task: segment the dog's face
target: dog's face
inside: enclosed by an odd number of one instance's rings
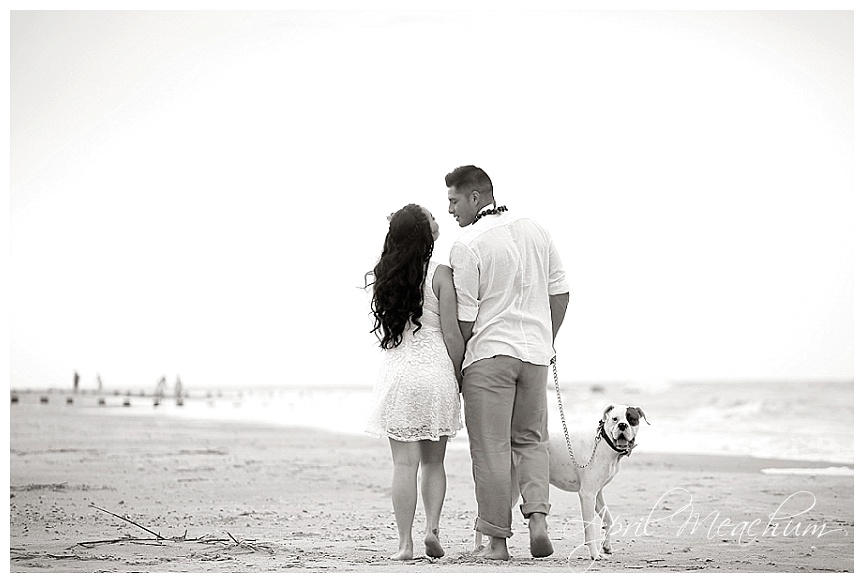
[[[611,404],[605,409],[603,419],[604,430],[611,439],[617,446],[621,447],[634,446],[636,435],[638,431],[641,418],[647,419],[641,408],[622,405]]]

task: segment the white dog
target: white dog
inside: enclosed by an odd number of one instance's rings
[[[617,475],[621,458],[629,455],[634,447],[641,417],[648,421],[641,408],[624,405],[609,404],[604,411],[597,430],[592,434],[571,435],[572,459],[563,434],[551,434],[549,444],[550,466],[550,484],[564,491],[577,492],[580,498],[585,543],[593,560],[600,559],[593,525],[595,512],[601,517],[605,532],[601,548],[607,555],[612,553],[610,534],[612,519],[603,495],[603,488]],[[520,495],[515,469],[511,467],[511,487],[513,507],[517,503]],[[475,534],[475,552],[482,549],[482,535],[478,530]]]

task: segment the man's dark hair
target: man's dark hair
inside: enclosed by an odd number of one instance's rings
[[[476,190],[479,194],[493,194],[493,186],[491,180],[485,171],[472,165],[458,167],[446,175],[445,179],[445,183],[448,188],[452,187],[459,193]]]

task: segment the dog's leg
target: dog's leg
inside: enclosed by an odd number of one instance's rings
[[[595,536],[594,521],[595,503],[597,495],[595,492],[581,491],[579,493],[582,516],[585,546],[589,549],[589,555],[592,560],[599,560],[601,556],[598,550],[597,543]]]
[[[611,536],[612,518],[605,501],[603,490],[602,489],[597,493],[595,509],[597,513],[601,518],[603,524],[604,534],[602,546],[603,553],[612,555]]]

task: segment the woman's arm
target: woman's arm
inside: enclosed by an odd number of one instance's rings
[[[433,290],[439,301],[440,321],[446,347],[454,368],[454,372],[461,388],[462,377],[461,368],[464,356],[465,342],[459,327],[457,316],[457,303],[452,271],[451,267],[444,265],[438,265],[432,280]]]

